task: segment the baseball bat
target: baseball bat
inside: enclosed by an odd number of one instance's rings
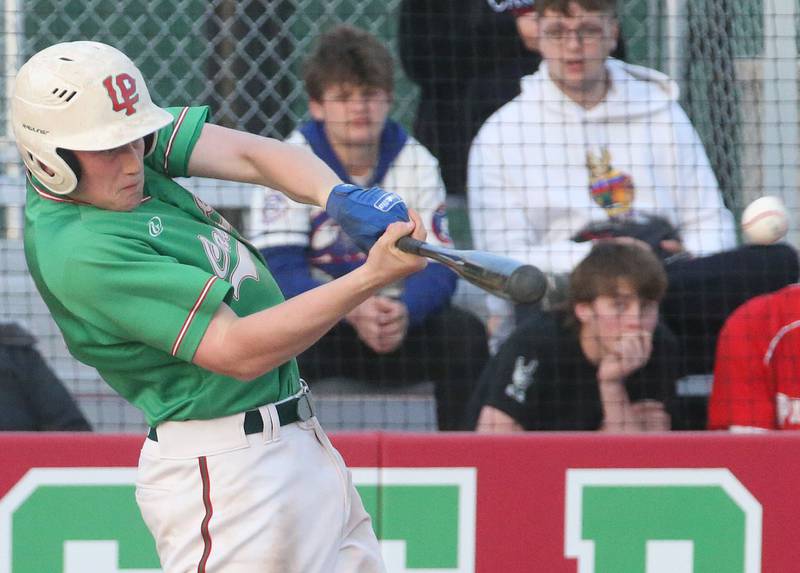
[[[397,241],[397,247],[402,251],[431,259],[443,264],[471,283],[490,293],[510,300],[516,303],[533,303],[539,301],[547,291],[547,278],[537,267],[508,258],[482,251],[470,250],[460,250],[434,245],[406,236]]]

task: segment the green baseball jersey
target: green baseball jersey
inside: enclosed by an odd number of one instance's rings
[[[25,251],[29,269],[70,350],[77,359],[96,368],[111,387],[143,412],[151,426],[167,420],[209,419],[229,415],[284,398],[299,389],[299,375],[294,359],[248,383],[202,369],[190,362],[216,310],[223,301],[240,317],[280,304],[284,298],[259,253],[214,210],[171,178],[186,176],[189,158],[207,117],[208,107],[167,109],[174,117],[173,123],[159,131],[155,151],[145,161],[144,199],[135,210],[124,212],[106,210],[50,193],[29,173],[26,208]]]

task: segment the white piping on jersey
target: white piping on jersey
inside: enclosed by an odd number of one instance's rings
[[[187,331],[195,316],[197,311],[204,301],[213,284],[217,280],[217,276],[211,276],[204,286],[199,296],[187,317],[174,343],[170,354],[176,357],[178,349],[184,338]]]
[[[769,343],[768,348],[764,356],[763,361],[764,365],[768,366],[771,360],[775,350],[782,338],[784,336],[794,329],[800,327],[800,320],[796,320],[782,327],[776,334]]]
[[[175,139],[189,109],[188,107],[184,107],[176,120],[171,134],[166,147],[163,166],[165,173],[168,173],[169,159]]]

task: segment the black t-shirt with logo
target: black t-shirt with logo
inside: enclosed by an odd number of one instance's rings
[[[576,328],[565,324],[566,315],[558,312],[537,314],[518,328],[501,347],[483,372],[480,383],[487,395],[485,403],[507,413],[527,430],[578,431],[591,431],[599,429],[604,419],[597,381],[597,368],[587,360],[581,349]],[[630,375],[624,382],[630,401],[654,400],[662,402],[667,407],[673,395],[678,373],[676,360],[677,346],[675,338],[667,329],[659,325],[654,334],[651,358],[644,366]]]

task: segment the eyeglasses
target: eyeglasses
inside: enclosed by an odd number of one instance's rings
[[[543,28],[541,31],[541,37],[548,41],[558,43],[565,43],[567,39],[574,35],[577,42],[581,44],[589,44],[596,43],[602,40],[606,33],[606,28],[600,25],[584,24],[575,29],[570,29],[560,25],[555,25]]]

